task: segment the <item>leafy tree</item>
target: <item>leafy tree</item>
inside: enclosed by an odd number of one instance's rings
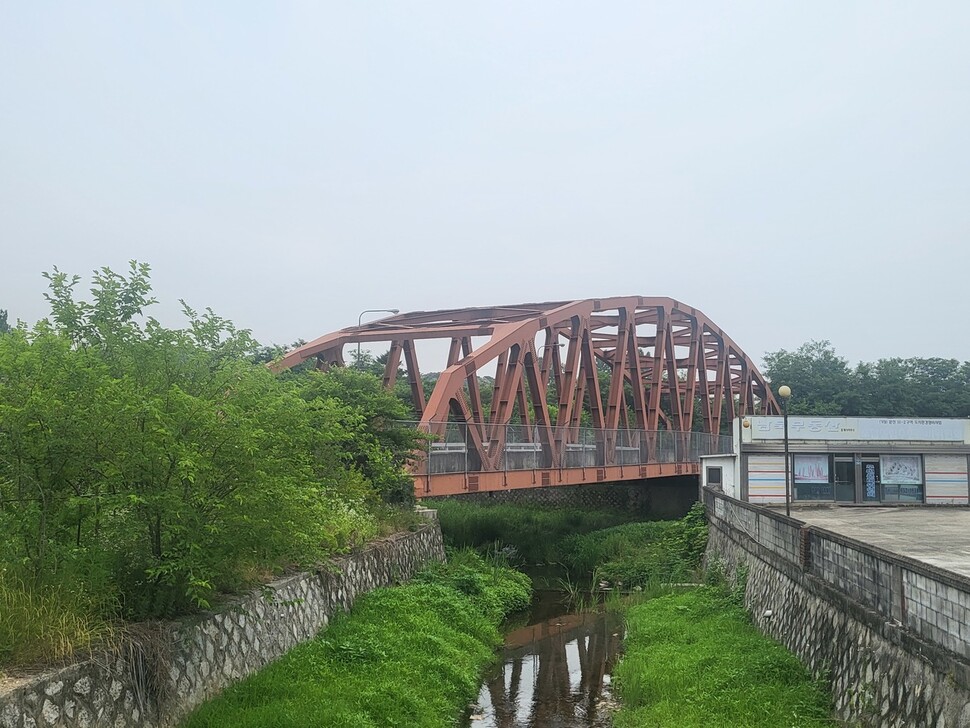
[[[360,542],[377,532],[370,506],[376,492],[349,446],[370,445],[368,462],[394,458],[368,427],[385,414],[378,408],[368,414],[336,396],[310,396],[297,379],[279,377],[252,361],[259,348],[249,334],[208,310],[201,314],[183,304],[186,328],[169,330],[142,313],[152,304],[147,267],[133,262],[126,277],[103,268],[95,274],[91,302],[76,299],[77,279],[56,270],[49,275],[51,315],[29,331],[19,328],[0,338],[0,575],[5,569],[38,586],[58,583],[119,599],[123,612],[132,617],[165,616],[209,603],[214,593],[244,585],[260,574],[294,564],[311,562]]]
[[[385,390],[380,379],[367,371],[336,367],[327,372],[309,371],[301,382],[301,395],[309,402],[320,401],[329,402],[341,425],[338,438],[334,441],[342,453],[342,462],[363,475],[386,501],[394,503],[409,503],[414,501],[414,484],[406,469],[423,440],[421,433],[402,423],[412,417],[407,405],[393,393]]]
[[[796,352],[781,351],[765,354],[765,374],[775,389],[783,383],[791,386],[793,393],[790,412],[800,414],[861,416],[950,417],[970,417],[970,362],[939,358],[889,358],[871,362],[861,362],[851,371],[845,359],[837,356],[829,341],[804,343]]]
[[[8,311],[0,308],[0,334],[8,333],[12,329],[8,322]]]
[[[860,363],[856,371],[859,390],[864,400],[863,413],[871,416],[960,417],[970,416],[970,363],[961,363],[954,359],[930,358],[914,358],[908,359],[893,358],[880,360],[873,364]]]
[[[857,390],[863,402],[856,414],[868,416],[905,415],[912,414],[917,408],[918,393],[913,386],[911,365],[907,360],[899,358],[881,359],[874,363],[860,362],[856,369]]]
[[[923,417],[941,416],[962,417],[970,416],[970,363],[962,364],[955,359],[931,358],[919,358],[909,360],[912,371],[911,379],[918,394],[912,416]]]
[[[845,359],[838,356],[829,341],[809,341],[793,352],[782,350],[767,353],[764,358],[764,373],[774,390],[784,384],[790,386],[793,393],[788,410],[794,414],[837,415],[855,415],[860,405],[853,375]]]

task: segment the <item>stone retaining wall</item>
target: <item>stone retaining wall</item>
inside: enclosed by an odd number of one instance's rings
[[[289,576],[221,606],[218,612],[205,614],[190,621],[135,630],[136,637],[113,654],[85,661],[46,674],[0,686],[0,728],[88,728],[105,725],[120,728],[164,728],[175,725],[194,708],[219,692],[226,686],[259,670],[294,646],[315,636],[340,611],[348,611],[358,596],[376,588],[404,582],[427,563],[444,560],[442,536],[433,511],[426,511],[432,522],[415,531],[395,535],[375,543],[360,552],[333,560],[319,571]]]
[[[706,558],[721,561],[732,575],[743,564],[749,573],[744,602],[759,630],[787,646],[814,674],[830,683],[838,719],[869,727],[909,727],[956,728],[970,725],[970,664],[955,636],[968,627],[956,624],[968,586],[963,578],[813,527],[762,508],[705,490],[711,526]],[[939,622],[947,614],[954,625],[923,630],[921,620]],[[904,567],[920,587],[907,589],[903,580]],[[757,520],[743,515],[742,511],[757,510]]]

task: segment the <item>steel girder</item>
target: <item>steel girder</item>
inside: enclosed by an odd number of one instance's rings
[[[553,462],[581,424],[606,432],[625,429],[720,433],[722,425],[743,414],[776,414],[781,412],[763,376],[748,356],[719,328],[699,310],[667,297],[620,297],[479,308],[403,313],[328,334],[294,350],[272,366],[278,371],[315,359],[317,367],[344,366],[343,349],[348,344],[386,342],[389,347],[383,384],[393,388],[403,357],[414,405],[422,427],[433,434],[442,434],[450,421],[463,423],[481,471],[499,470],[509,424],[517,420]],[[419,340],[447,340],[449,355],[427,400],[415,346]],[[482,403],[482,375],[494,369],[494,385],[490,407]],[[488,337],[485,342],[474,348],[473,338]]]

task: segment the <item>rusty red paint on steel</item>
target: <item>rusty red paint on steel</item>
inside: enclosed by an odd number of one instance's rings
[[[313,359],[320,368],[344,365],[343,348],[350,344],[384,342],[390,347],[383,382],[393,387],[403,356],[414,403],[424,429],[440,435],[450,421],[464,424],[480,472],[498,471],[508,425],[515,421],[537,435],[546,453],[555,462],[569,435],[582,423],[600,430],[626,429],[720,432],[722,424],[744,414],[778,414],[779,408],[765,380],[749,357],[701,311],[667,297],[619,297],[404,313],[330,333],[292,351],[272,366],[279,371]],[[429,398],[425,400],[415,343],[435,339],[447,341],[449,353]],[[495,368],[492,404],[483,406],[480,374]],[[609,372],[609,387],[601,392],[600,381]],[[488,337],[483,344],[473,348],[473,337]]]

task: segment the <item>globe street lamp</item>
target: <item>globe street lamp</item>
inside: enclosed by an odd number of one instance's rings
[[[358,318],[358,329],[361,325],[363,316],[369,313],[386,313],[397,314],[401,311],[397,309],[369,309],[361,312]],[[357,346],[356,367],[361,369],[361,345],[359,340]]]
[[[792,392],[790,387],[786,385],[781,385],[778,390],[778,394],[782,401],[783,416],[784,422],[784,449],[785,471],[785,493],[786,515],[790,517],[790,506],[792,498],[789,446],[788,409],[788,405]]]

